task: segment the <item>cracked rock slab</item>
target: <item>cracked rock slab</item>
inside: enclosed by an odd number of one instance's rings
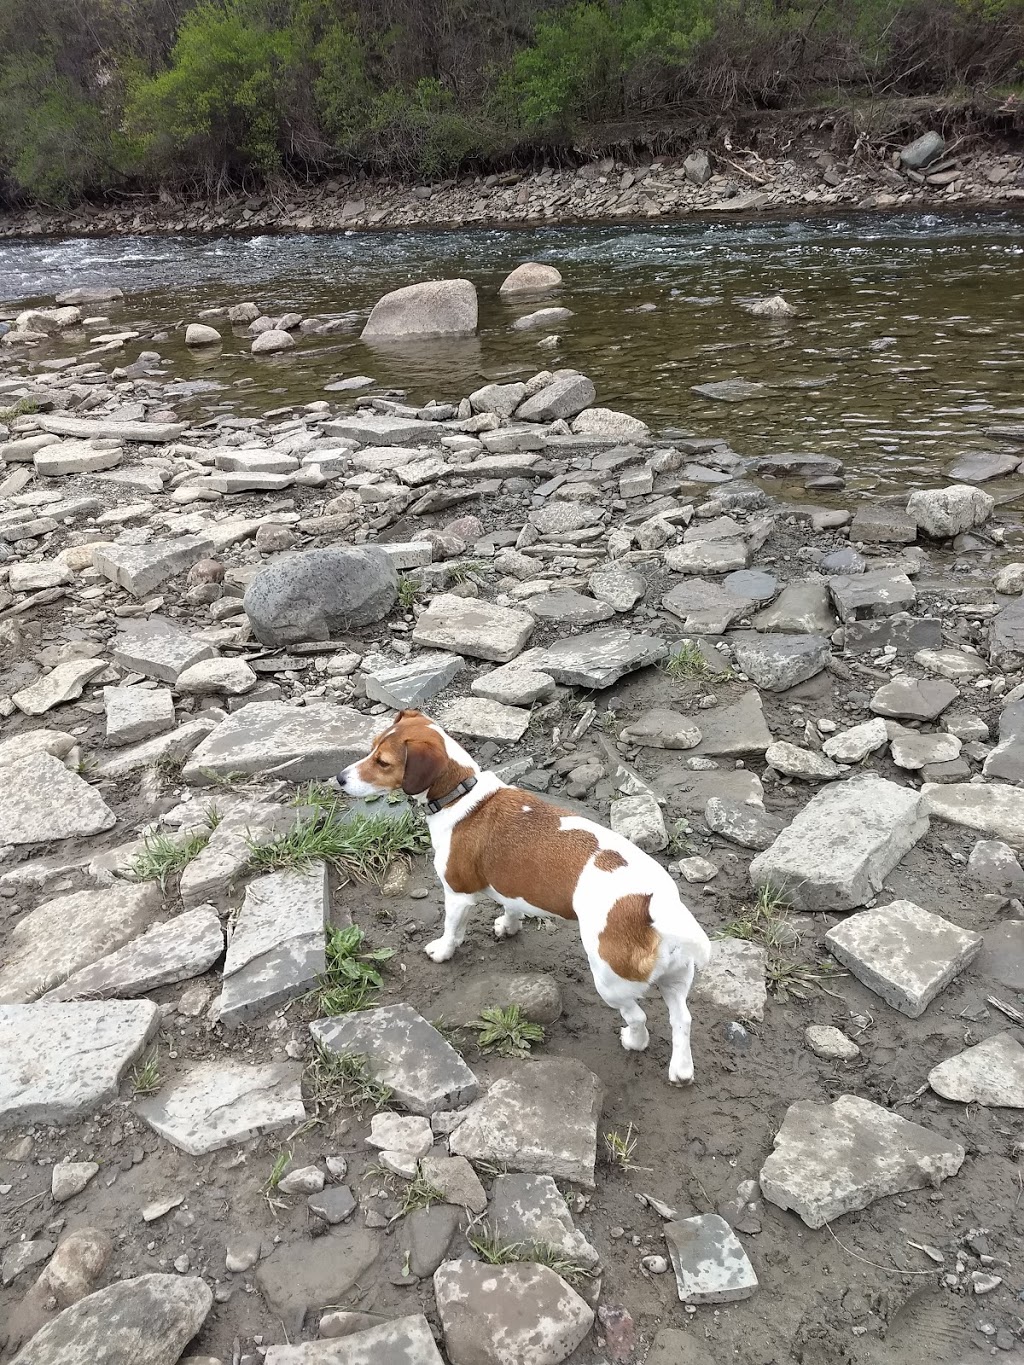
[[[492,604],[483,600],[463,598],[452,594],[442,594],[434,598],[418,619],[412,637],[413,643],[453,652],[463,656],[507,664],[523,650],[534,628],[534,618],[528,613]]]
[[[895,1009],[912,1018],[918,1018],[936,996],[973,960],[983,946],[983,937],[965,931],[946,920],[907,901],[897,901],[850,916],[827,933],[824,941],[836,960]]]
[[[443,1263],[434,1274],[433,1286],[444,1333],[446,1353],[453,1365],[561,1365],[583,1341],[593,1324],[593,1309],[549,1267],[531,1262],[492,1266],[474,1260],[464,1259]]]
[[[250,1066],[237,1062],[203,1061],[193,1064],[189,1071],[171,1080],[156,1096],[137,1102],[136,1112],[160,1135],[184,1152],[197,1157],[255,1136],[303,1124],[307,1118],[301,1095],[301,1066],[289,1062]]]
[[[580,1063],[572,1059],[550,1058],[519,1064],[512,1073],[497,1080],[483,1097],[473,1103],[449,1141],[450,1152],[473,1160],[505,1163],[510,1170],[567,1179],[593,1189],[598,1123],[603,1090],[597,1077]]]
[[[72,659],[58,665],[50,672],[29,686],[13,694],[12,699],[22,712],[31,716],[42,715],[54,707],[80,697],[87,683],[108,666],[104,659]]]
[[[218,916],[211,906],[201,906],[151,928],[132,942],[72,974],[63,984],[45,996],[44,1000],[105,999],[143,996],[161,986],[188,980],[205,972],[219,959],[224,949],[224,937]]]
[[[925,783],[921,789],[924,808],[931,816],[1007,842],[1016,849],[1024,848],[1024,801],[1018,788],[994,784],[968,783],[953,784]]]
[[[0,1130],[37,1123],[62,1124],[93,1112],[116,1098],[120,1082],[157,1030],[160,1012],[150,1001],[92,1002],[0,1005]]]
[[[681,1302],[691,1304],[719,1303],[743,1300],[751,1297],[758,1287],[758,1281],[741,1243],[727,1221],[717,1213],[666,1223],[664,1233],[676,1278],[678,1297]]]
[[[479,1082],[458,1052],[409,1004],[398,1004],[312,1022],[309,1030],[316,1041],[334,1053],[364,1056],[369,1076],[391,1088],[395,1100],[414,1113],[428,1116],[441,1109],[457,1109],[473,1101],[479,1093]]]
[[[49,753],[35,751],[4,765],[0,785],[0,844],[20,845],[93,835],[111,828],[117,820],[97,790]]]
[[[222,721],[192,753],[182,775],[186,783],[205,785],[213,779],[234,774],[299,781],[327,779],[358,758],[365,756],[382,725],[379,717],[366,716],[353,708],[327,703],[296,707],[280,701],[252,702]]]
[[[541,1245],[555,1249],[566,1259],[593,1271],[600,1265],[599,1253],[576,1228],[565,1200],[551,1176],[523,1174],[509,1174],[496,1177],[492,1189],[488,1226],[502,1244]]]
[[[929,1072],[928,1081],[932,1089],[944,1098],[964,1104],[975,1104],[1024,1109],[1024,1049],[1007,1030],[940,1063]]]
[[[155,540],[140,544],[115,542],[96,547],[93,556],[93,567],[107,578],[124,588],[137,598],[146,597],[169,578],[183,572],[200,560],[209,556],[214,551],[214,541],[204,537],[182,537],[177,539]]]
[[[335,1340],[317,1341],[291,1346],[270,1346],[265,1357],[265,1365],[444,1365],[425,1317],[419,1313],[372,1326]]]
[[[871,900],[881,888],[886,877],[928,830],[929,822],[920,793],[885,780],[860,777],[831,785],[817,793],[767,850],[759,854],[750,865],[751,882],[759,889],[767,886],[784,895],[795,908],[807,911],[856,909]]]
[[[775,1141],[775,1148],[760,1171],[760,1187],[765,1198],[782,1209],[795,1212],[814,1230],[848,1212],[866,1208],[878,1198],[916,1189],[934,1187],[958,1172],[965,1158],[964,1148],[867,1100],[845,1094],[829,1105],[803,1101],[790,1105]]]
[[[562,684],[603,689],[612,685],[627,674],[659,661],[668,653],[668,646],[662,639],[621,628],[610,628],[584,633],[560,640],[546,649],[537,661],[537,668]]]
[[[197,662],[214,657],[217,652],[211,645],[182,630],[176,623],[165,617],[154,615],[134,624],[114,641],[113,662],[124,669],[173,684],[184,670]]]
[[[831,651],[830,642],[826,637],[817,635],[791,635],[780,633],[760,635],[755,632],[742,632],[730,637],[737,665],[755,685],[765,690],[779,692],[815,677],[826,667]]]

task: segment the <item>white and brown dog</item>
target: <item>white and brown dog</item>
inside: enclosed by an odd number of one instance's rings
[[[425,794],[436,870],[444,888],[445,918],[442,936],[425,947],[436,963],[449,959],[464,940],[471,909],[479,896],[486,895],[504,907],[493,928],[498,939],[516,935],[526,914],[577,920],[599,996],[623,1016],[622,1046],[629,1050],[645,1050],[649,1041],[646,1016],[638,1001],[656,984],[667,1005],[673,1037],[669,1081],[685,1085],[694,1078],[687,996],[696,970],[709,962],[709,939],[682,902],[671,876],[653,859],[620,835],[561,809],[530,792],[505,785],[494,773],[483,772],[458,743],[418,711],[404,710],[376,740],[369,757],[349,766],[337,779],[343,791],[357,797],[401,789],[409,795]]]

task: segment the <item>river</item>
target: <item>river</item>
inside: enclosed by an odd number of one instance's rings
[[[953,215],[884,215],[598,227],[277,236],[248,238],[166,237],[6,241],[0,244],[0,316],[78,285],[117,284],[130,297],[107,310],[114,330],[129,326],[143,335],[123,349],[124,364],[145,347],[171,358],[176,378],[205,380],[203,391],[176,404],[189,417],[230,408],[241,414],[322,397],[327,382],[360,373],[418,400],[458,398],[489,380],[524,376],[538,369],[572,365],[594,378],[600,403],[629,411],[658,428],[724,436],[743,454],[816,449],[845,459],[852,487],[886,494],[937,476],[948,461],[965,450],[993,448],[985,428],[1024,418],[1024,219],[1007,213]],[[241,329],[212,351],[188,353],[179,333],[150,340],[205,308],[253,299],[267,312],[328,315],[367,310],[381,293],[415,280],[464,274],[480,288],[481,320],[477,338],[381,350],[362,345],[357,331],[307,337],[286,356],[256,360]],[[558,350],[538,349],[539,332],[513,332],[509,322],[527,307],[501,303],[496,288],[509,269],[528,258],[557,264],[566,282],[555,302],[572,308]],[[700,398],[690,386],[734,377],[765,384],[758,397],[734,405]],[[779,322],[749,315],[742,304],[779,291],[799,312]]]

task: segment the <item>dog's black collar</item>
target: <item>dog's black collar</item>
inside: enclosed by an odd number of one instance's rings
[[[470,792],[477,785],[478,779],[474,775],[461,782],[447,794],[436,800],[427,800],[427,809],[432,814],[436,814]]]

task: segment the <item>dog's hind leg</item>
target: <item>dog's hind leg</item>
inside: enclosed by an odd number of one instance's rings
[[[694,1067],[690,1043],[691,1017],[687,1003],[688,993],[694,977],[694,967],[691,961],[684,974],[657,982],[666,1004],[670,1020],[672,1036],[672,1051],[669,1069],[669,1081],[676,1085],[687,1085],[693,1081]]]
[[[626,981],[611,970],[599,956],[596,961],[592,957],[591,964],[595,985],[599,995],[610,1007],[619,1011],[625,1024],[620,1031],[620,1037],[623,1048],[630,1051],[644,1051],[650,1042],[646,1015],[639,1002],[646,988],[646,983]]]

